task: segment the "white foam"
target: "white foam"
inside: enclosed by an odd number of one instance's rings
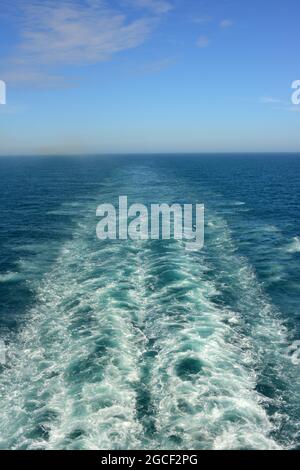
[[[264,378],[265,363],[269,364],[268,373],[292,386],[294,373],[285,357],[288,344],[287,331],[275,310],[264,293],[247,261],[236,254],[236,249],[225,221],[214,216],[215,236],[210,247],[206,247],[202,255],[190,255],[181,251],[179,242],[170,257],[163,256],[160,263],[172,265],[175,273],[184,273],[184,280],[157,288],[147,298],[145,330],[148,337],[155,338],[156,359],[152,361],[152,379],[149,385],[155,410],[155,422],[159,437],[148,445],[152,448],[173,449],[278,449],[286,445],[293,448],[292,438],[287,444],[277,442],[273,436],[283,421],[289,419],[280,405],[287,399],[278,391],[275,399],[264,396],[257,389],[258,381]],[[236,297],[237,312],[215,305],[214,298],[218,297],[218,291],[213,281],[208,281],[206,273],[212,269],[206,262],[206,252],[213,263],[216,280],[219,276],[221,285],[227,282]],[[276,413],[276,420],[271,420],[267,413],[267,404],[276,406],[281,410]],[[158,265],[151,257],[146,265],[151,279]],[[181,288],[184,293],[177,298],[176,294]],[[299,396],[296,383],[294,393]],[[246,337],[244,330],[249,332]]]
[[[300,252],[300,237],[296,236],[297,237],[294,237],[292,242],[288,245],[287,251],[290,253],[296,253]]]
[[[161,292],[154,291],[153,298],[148,298],[148,307],[149,315],[156,310],[154,318],[148,319],[146,331],[150,337],[158,335],[156,342],[157,356],[152,365],[152,379],[150,384],[156,415],[155,421],[159,438],[151,444],[151,448],[228,449],[257,448],[262,449],[276,449],[281,447],[270,436],[272,425],[263,406],[260,395],[256,392],[255,359],[247,339],[239,334],[236,325],[240,323],[239,315],[225,309],[216,308],[210,299],[218,293],[215,288],[201,273],[204,265],[178,251],[176,258],[177,265],[187,273],[186,278],[190,283],[190,290],[185,301],[179,304],[175,296],[168,296],[168,290],[165,286]],[[174,314],[179,306],[186,311],[183,317],[174,321]],[[167,304],[160,304],[159,296],[171,299]],[[191,374],[186,373],[190,360],[192,367]],[[182,374],[177,370],[183,365]],[[176,288],[184,287],[184,283]]]
[[[200,253],[187,253],[180,242],[162,245],[150,241],[102,244],[91,238],[96,220],[87,216],[77,224],[73,238],[61,247],[59,259],[39,284],[36,306],[29,312],[27,325],[15,341],[10,343],[7,353],[8,363],[1,377],[0,448],[47,449],[77,448],[86,449],[162,448],[191,449],[277,449],[284,446],[273,437],[277,424],[269,418],[265,405],[275,403],[257,391],[259,376],[264,364],[272,364],[279,377],[287,377],[285,357],[286,331],[260,286],[247,260],[239,257],[225,221],[220,217],[210,217],[207,224],[212,227],[210,244]],[[218,301],[221,288],[230,289],[236,300],[235,309]],[[138,403],[144,389],[149,394],[150,405],[141,411]],[[157,432],[150,435],[144,432],[151,421]],[[278,413],[278,426],[284,417]],[[83,204],[84,215],[89,213]],[[33,261],[38,271],[38,261]]]
[[[20,273],[16,272],[5,272],[7,273],[0,274],[0,283],[4,283],[12,281],[17,281],[20,279],[22,279],[22,275]]]
[[[119,306],[120,287],[118,282],[125,279],[123,271],[128,265],[128,253],[120,253],[122,246],[116,247],[112,256],[110,245],[107,255],[104,249],[98,252],[91,251],[88,239],[82,236],[65,244],[61,251],[61,256],[40,286],[36,306],[28,315],[28,323],[16,342],[11,344],[7,352],[8,360],[7,368],[2,375],[1,388],[0,448],[51,449],[68,448],[105,449],[138,446],[141,427],[136,418],[136,396],[135,385],[139,378],[138,363],[144,338],[132,325],[133,308]]]

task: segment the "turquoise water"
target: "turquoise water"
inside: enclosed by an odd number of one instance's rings
[[[6,364],[0,367],[0,449],[299,449],[300,386],[299,365],[292,359],[290,346],[299,338],[300,277],[299,272],[300,246],[299,206],[300,176],[300,156],[285,155],[181,156],[54,158],[0,158],[0,337],[6,344]],[[205,247],[199,252],[188,252],[181,241],[99,241],[96,236],[96,207],[105,202],[117,204],[119,195],[127,195],[130,203],[205,203]]]

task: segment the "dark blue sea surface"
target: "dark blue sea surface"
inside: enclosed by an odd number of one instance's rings
[[[6,360],[0,367],[0,449],[300,449],[300,354],[296,350],[300,336],[300,155],[281,155],[205,155],[77,157],[1,157],[0,163],[0,341],[5,344]],[[205,244],[202,250],[193,252],[185,250],[183,242],[174,240],[100,241],[96,236],[96,207],[103,202],[117,204],[119,195],[127,195],[130,203],[205,203]]]

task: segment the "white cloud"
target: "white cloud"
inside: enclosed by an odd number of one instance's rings
[[[282,100],[276,98],[265,96],[267,97],[262,97],[260,98],[260,102],[266,104],[277,104],[282,103]]]
[[[261,97],[259,101],[264,104],[269,105],[269,106],[274,105],[271,109],[278,111],[300,112],[300,106],[294,105],[287,101],[272,97],[268,96],[264,97]]]
[[[220,27],[223,28],[228,28],[232,26],[233,26],[233,21],[229,19],[225,19],[220,22]]]
[[[17,65],[6,70],[0,73],[5,79],[6,83],[10,85],[16,85],[23,84],[37,87],[58,88],[71,88],[77,85],[74,78],[66,80],[64,76],[58,74],[50,73],[46,70],[41,70],[36,67],[22,67],[21,65]]]
[[[157,14],[161,14],[165,13],[169,11],[173,8],[172,4],[168,1],[164,0],[131,0],[131,3],[135,6],[139,8],[144,8],[148,9],[154,13]]]
[[[197,47],[201,48],[205,48],[209,46],[210,42],[209,38],[206,36],[200,36],[197,41],[196,46],[197,44]]]
[[[142,73],[149,74],[154,74],[159,73],[164,70],[175,65],[176,61],[175,59],[170,57],[171,58],[166,58],[152,62],[146,64],[140,67],[139,67],[138,71]]]
[[[142,18],[127,22],[124,15],[107,9],[102,2],[94,2],[84,7],[75,2],[71,3],[64,1],[58,4],[48,3],[29,6],[25,9],[30,21],[22,32],[22,43],[20,47],[21,57],[20,61],[45,63],[80,64],[91,63],[105,60],[115,53],[124,50],[138,46],[146,39],[153,25],[152,19]]]
[[[39,75],[44,74],[44,69],[55,66],[92,64],[109,59],[113,54],[139,46],[146,40],[157,23],[157,18],[151,16],[141,16],[128,21],[126,15],[109,7],[107,3],[101,0],[87,0],[83,3],[76,0],[63,0],[59,2],[54,0],[46,0],[42,2],[35,0],[28,2],[16,1],[17,10],[14,17],[20,38],[14,57],[10,59],[9,63],[1,64],[1,76],[18,75],[20,81],[24,71],[24,81],[29,81],[31,74],[34,81]],[[157,10],[167,8],[167,2],[155,2]]]

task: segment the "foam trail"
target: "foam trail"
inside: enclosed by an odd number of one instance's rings
[[[208,238],[204,252],[199,254],[187,254],[180,243],[163,246],[159,249],[145,245],[142,249],[145,265],[145,284],[151,287],[148,291],[144,330],[149,343],[148,382],[149,393],[148,418],[152,420],[152,441],[150,435],[144,444],[151,448],[265,449],[293,448],[297,445],[299,382],[295,368],[287,356],[288,343],[288,332],[278,314],[263,291],[251,267],[245,259],[239,256],[225,220],[211,213],[208,218]],[[282,430],[288,424],[287,434]]]
[[[154,253],[148,255],[148,268],[147,283],[154,286],[152,295],[148,294],[148,318],[146,318],[144,331],[152,347],[150,391],[153,410],[155,431],[153,440],[149,439],[145,444],[152,448],[210,449],[253,448],[276,449],[281,447],[270,436],[272,425],[262,404],[262,397],[255,391],[256,383],[256,375],[253,371],[254,361],[248,339],[239,333],[237,327],[239,320],[238,315],[231,311],[217,307],[212,300],[217,294],[214,284],[206,280],[206,271],[208,267],[196,260],[176,244],[170,252],[160,257],[158,265]],[[159,288],[159,281],[164,278],[163,287]],[[170,283],[165,283],[168,276]]]
[[[126,281],[124,271],[128,270],[130,253],[120,245],[109,245],[101,251],[96,250],[89,237],[91,227],[85,226],[85,231],[80,229],[74,239],[63,246],[59,259],[40,287],[37,304],[28,316],[28,323],[19,338],[8,350],[8,367],[2,375],[1,390],[0,448],[37,449],[83,448],[88,449],[104,448],[136,447],[139,443],[140,424],[136,420],[136,398],[135,385],[139,378],[138,364],[140,343],[143,339],[134,323],[134,308],[127,293],[134,288],[131,280]]]
[[[162,187],[161,197],[167,201],[188,192],[186,186],[178,181],[160,180],[154,170],[144,169],[135,171],[122,171],[103,184],[100,200],[77,202],[69,206],[77,222],[73,237],[61,247],[60,256],[41,281],[38,275],[40,269],[36,258],[29,263],[28,272],[35,272],[38,293],[35,305],[28,313],[26,326],[8,347],[8,364],[1,373],[0,400],[0,447],[18,449],[129,449],[133,448],[218,449],[274,449],[292,447],[294,442],[280,430],[287,421],[295,429],[295,404],[299,402],[298,380],[287,354],[287,332],[275,310],[264,293],[248,261],[239,255],[226,221],[226,203],[222,217],[209,210],[205,248],[202,252],[188,253],[181,242],[164,241],[102,243],[101,248],[95,237],[95,206],[102,201],[111,201],[118,194],[129,194],[138,201],[133,189],[136,179],[152,199],[151,184]],[[62,217],[69,213],[67,204],[55,212]],[[293,398],[286,397],[292,391]]]

